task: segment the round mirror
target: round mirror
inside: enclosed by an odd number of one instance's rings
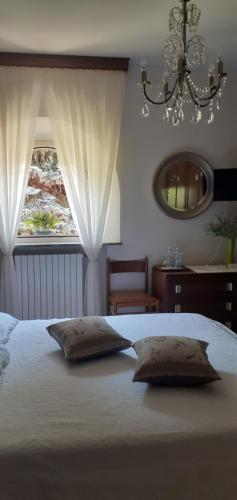
[[[213,192],[214,178],[212,169],[205,159],[195,153],[187,152],[182,152],[170,157],[163,162],[158,169],[155,175],[153,186],[154,195],[156,200],[161,207],[169,216],[180,219],[188,219],[196,216],[205,210],[210,204],[213,198]]]

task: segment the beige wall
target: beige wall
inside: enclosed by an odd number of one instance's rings
[[[187,150],[193,151],[202,155],[209,161],[213,168],[220,168],[237,167],[237,108],[236,99],[237,75],[230,74],[223,99],[222,111],[216,115],[216,119],[213,125],[202,123],[193,127],[188,120],[179,127],[173,128],[162,121],[162,109],[154,106],[148,119],[142,119],[139,115],[142,99],[137,83],[139,72],[139,67],[132,67],[129,72],[122,130],[119,169],[119,174],[121,194],[121,246],[109,246],[106,254],[112,258],[138,258],[148,255],[151,266],[163,259],[166,254],[168,246],[179,246],[183,253],[183,260],[185,264],[220,263],[224,261],[224,240],[208,237],[205,232],[204,224],[217,214],[223,214],[227,210],[236,210],[236,205],[232,203],[228,207],[226,202],[213,202],[208,210],[196,218],[188,221],[179,221],[166,216],[157,205],[152,195],[152,180],[158,165],[167,156],[178,151]]]

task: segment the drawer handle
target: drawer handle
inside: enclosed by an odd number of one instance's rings
[[[225,310],[228,311],[232,311],[232,303],[230,302],[226,302],[225,305]]]
[[[175,285],[175,294],[180,294],[182,292],[182,288],[180,284],[179,285]]]
[[[227,284],[226,282],[226,291],[233,291],[233,286],[232,282],[228,282]]]
[[[175,304],[174,308],[175,312],[176,313],[180,313],[181,311],[181,304]]]

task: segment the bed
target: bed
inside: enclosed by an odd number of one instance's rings
[[[124,336],[134,341],[147,335],[180,335],[209,341],[208,355],[211,362],[221,375],[221,381],[194,388],[179,388],[151,387],[146,384],[132,382],[136,356],[132,348],[122,353],[73,365],[65,361],[59,347],[46,331],[46,326],[53,322],[48,320],[20,321],[11,333],[7,346],[11,361],[0,378],[0,469],[1,473],[0,500],[235,500],[237,495],[237,338],[235,334],[223,326],[200,315],[179,313],[117,316],[106,318],[109,324]]]

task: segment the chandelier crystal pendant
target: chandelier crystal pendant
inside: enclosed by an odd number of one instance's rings
[[[169,27],[170,35],[165,43],[163,54],[166,67],[166,71],[163,76],[162,82],[159,86],[155,86],[148,80],[145,65],[141,65],[141,83],[139,83],[145,98],[145,101],[142,107],[141,115],[146,118],[149,114],[149,103],[156,105],[165,105],[163,119],[175,126],[179,125],[184,119],[184,105],[188,103],[192,103],[194,107],[191,119],[191,124],[197,124],[206,116],[208,125],[214,122],[215,111],[220,111],[221,105],[221,99],[226,82],[227,75],[223,70],[223,61],[221,55],[217,59],[216,65],[210,65],[208,72],[208,83],[202,87],[196,84],[192,77],[192,70],[206,63],[207,50],[204,44],[203,37],[192,33],[196,33],[198,26],[201,12],[194,3],[188,4],[191,0],[178,0],[182,5],[171,9],[169,17]],[[148,95],[149,86],[152,88],[158,88],[157,98],[155,99]],[[193,34],[189,40],[187,38],[187,31]],[[205,108],[207,108],[207,113],[204,112]]]

